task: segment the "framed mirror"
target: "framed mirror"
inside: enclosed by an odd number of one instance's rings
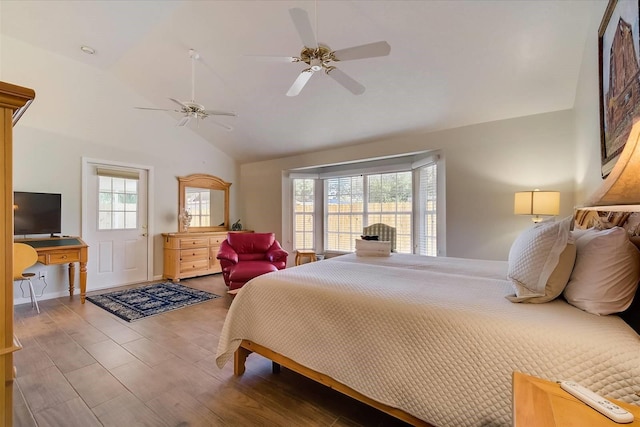
[[[231,184],[215,176],[203,174],[195,174],[183,177],[178,177],[179,185],[179,232],[229,231],[229,188]],[[183,230],[183,213],[186,209],[190,216],[189,227]]]

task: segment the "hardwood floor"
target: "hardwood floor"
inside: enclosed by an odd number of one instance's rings
[[[232,297],[228,295],[221,276],[214,275],[181,281],[185,285],[223,295],[218,299],[130,323],[122,320],[89,302],[80,304],[78,295],[72,301],[67,297],[40,302],[40,315],[28,304],[15,306],[15,332],[25,348],[15,353],[17,377],[14,387],[14,427],[31,426],[207,426],[406,426],[402,422],[283,368],[280,374],[271,374],[271,361],[252,354],[247,361],[245,374],[239,377],[233,376],[233,364],[229,363],[221,371],[214,362],[219,335]]]

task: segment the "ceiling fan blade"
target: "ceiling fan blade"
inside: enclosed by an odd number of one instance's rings
[[[386,41],[381,41],[372,43],[338,50],[333,52],[333,57],[338,61],[361,59],[373,57],[385,56],[389,55],[391,47]]]
[[[188,124],[191,118],[191,116],[185,116],[178,122],[177,126],[181,126],[179,127],[185,126]]]
[[[157,108],[143,107],[133,107],[136,109],[148,110],[163,111],[176,111],[178,110],[166,109]]]
[[[285,62],[289,63],[294,62],[299,62],[302,60],[298,57],[284,56],[258,55],[244,55],[247,57],[252,58],[260,62]]]
[[[315,35],[310,22],[308,16],[307,12],[303,9],[299,8],[288,9],[293,22],[304,46],[311,48],[316,48],[318,47]]]
[[[297,96],[301,91],[304,87],[313,74],[314,72],[310,69],[304,69],[298,76],[288,91],[286,95],[291,97],[292,96]]]
[[[331,69],[327,70],[327,74],[341,85],[347,89],[355,95],[359,95],[365,92],[365,87],[337,68],[333,67]]]
[[[182,102],[173,98],[167,98],[169,99],[173,102],[179,105],[183,108],[187,108],[189,107]]]
[[[232,131],[233,129],[233,127],[227,125],[214,120],[208,119],[211,122],[223,128],[228,131]]]
[[[204,110],[203,113],[207,115],[220,116],[226,116],[237,117],[237,113],[233,112],[229,112],[213,110]]]

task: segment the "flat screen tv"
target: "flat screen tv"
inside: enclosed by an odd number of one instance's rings
[[[61,209],[62,195],[50,193],[20,192],[16,191],[14,194],[14,235],[50,234],[61,233]]]

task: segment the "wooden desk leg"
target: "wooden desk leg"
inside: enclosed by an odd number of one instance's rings
[[[73,297],[74,290],[75,284],[75,263],[71,262],[70,264],[69,262],[69,292],[70,298]]]
[[[87,263],[85,262],[80,262],[80,274],[79,272],[80,280],[80,287],[81,303],[84,304],[85,302],[86,291],[87,277]]]

